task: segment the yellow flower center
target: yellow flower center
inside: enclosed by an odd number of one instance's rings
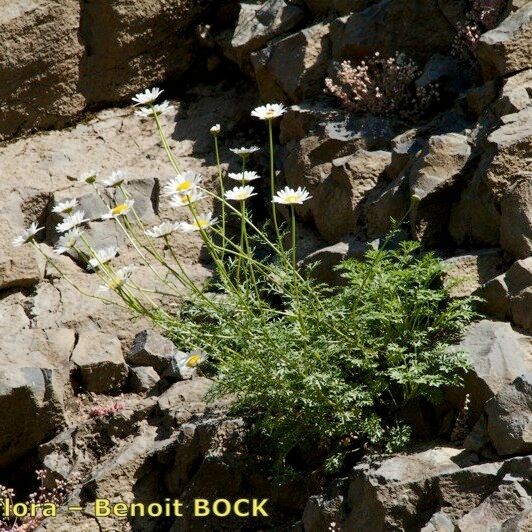
[[[191,368],[196,367],[201,361],[201,356],[199,355],[193,355],[189,357],[186,362],[186,365]]]
[[[285,196],[285,202],[288,203],[296,203],[298,200],[299,199],[297,195],[293,194]]]
[[[202,219],[198,219],[196,223],[197,226],[201,229],[202,229],[206,228],[209,224],[208,220]]]
[[[177,183],[176,189],[179,193],[180,192],[188,190],[192,187],[192,182],[186,180],[182,182],[178,184]]]
[[[120,215],[127,211],[129,207],[127,204],[123,203],[121,204],[119,204],[114,207],[111,212],[114,215]]]

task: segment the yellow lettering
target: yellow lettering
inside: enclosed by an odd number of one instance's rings
[[[126,517],[128,514],[128,505],[125,503],[117,503],[113,505],[112,512],[114,516],[119,517]]]
[[[262,499],[262,500],[259,505],[258,500],[254,499],[253,498],[252,514],[255,518],[256,517],[260,514],[262,516],[268,517],[269,515],[263,507],[268,501],[268,499]]]
[[[240,511],[240,508],[241,504],[246,504],[249,508],[250,502],[248,499],[238,499],[234,504],[234,512],[236,516],[241,517],[248,517],[250,512],[249,513],[249,509],[245,512]]]
[[[108,517],[111,513],[110,505],[110,501],[106,499],[96,499],[94,503],[95,505],[94,511],[95,515],[95,517]]]
[[[194,516],[200,516],[198,517],[208,516],[210,513],[209,505],[209,501],[205,499],[195,499],[194,502]]]
[[[232,507],[230,502],[226,499],[216,499],[213,504],[213,514],[219,517],[224,517],[230,514],[231,512]],[[225,506],[225,508],[221,510],[219,509],[220,505]]]

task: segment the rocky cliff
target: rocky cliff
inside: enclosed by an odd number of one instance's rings
[[[285,530],[532,531],[532,2],[525,0],[471,2],[466,0],[268,0],[263,3],[194,1],[7,0],[0,8],[0,169],[0,484],[13,485],[22,493],[32,488],[32,471],[45,468],[49,479],[83,478],[68,500],[82,506],[83,512],[65,512],[41,523],[41,530]],[[242,139],[262,143],[262,132],[249,121],[249,112],[258,101],[280,101],[290,107],[280,124],[278,156],[284,183],[308,188],[313,198],[297,211],[301,227],[299,253],[302,261],[322,261],[315,273],[326,282],[337,282],[332,267],[345,257],[357,256],[389,230],[390,217],[401,218],[414,194],[419,200],[406,223],[409,233],[446,260],[450,277],[466,277],[454,297],[476,294],[484,298],[484,318],[467,329],[461,344],[473,362],[463,389],[446,391],[447,418],[418,405],[410,415],[420,441],[407,455],[355,457],[351,468],[330,479],[305,470],[298,479],[275,484],[255,459],[246,438],[246,422],[227,416],[227,403],[206,403],[210,380],[198,374],[180,381],[164,373],[177,350],[141,319],[132,320],[128,312],[79,295],[46,260],[56,240],[53,203],[76,196],[87,213],[95,218],[103,207],[97,195],[76,179],[93,168],[104,176],[119,168],[127,171],[141,215],[147,222],[174,217],[159,201],[160,184],[173,175],[151,127],[132,115],[131,95],[159,83],[174,100],[175,111],[163,118],[172,148],[187,169],[199,171],[214,183],[216,172],[208,128],[221,122],[224,157]],[[335,61],[367,59],[377,52],[388,58],[401,51],[418,64],[417,86],[437,85],[439,98],[428,113],[413,120],[348,112],[324,88]],[[195,497],[236,499],[250,496],[269,499],[270,518],[246,519],[117,519],[94,517],[94,499],[145,501],[179,498],[188,505]],[[175,248],[195,280],[210,276],[198,239],[175,240]],[[121,265],[131,262],[134,253],[110,222],[94,222],[87,230],[100,245],[119,245]],[[41,251],[10,247],[13,236],[35,219],[47,229],[38,242]],[[80,289],[94,294],[100,281],[66,256],[59,264]],[[483,14],[472,42],[463,31],[479,5]],[[450,434],[460,417],[462,434]],[[461,419],[466,393],[471,402]]]

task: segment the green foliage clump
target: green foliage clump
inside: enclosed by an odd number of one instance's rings
[[[292,284],[293,275],[288,262],[279,261],[262,281],[261,293],[270,292],[262,301],[226,293],[225,313],[214,312],[205,302],[196,301],[183,310],[178,320],[164,325],[178,345],[191,348],[201,347],[215,358],[218,373],[211,396],[234,396],[234,412],[252,418],[257,432],[279,466],[292,451],[319,448],[330,457],[329,466],[338,461],[338,453],[346,443],[375,444],[391,451],[404,447],[409,439],[409,428],[399,420],[398,413],[408,401],[421,397],[437,402],[442,385],[459,385],[462,371],[467,368],[466,355],[448,348],[474,316],[471,299],[451,299],[447,288],[442,284],[443,264],[432,253],[421,253],[419,242],[404,241],[394,250],[369,250],[364,261],[348,260],[339,266],[346,284],[336,290],[306,278]],[[277,311],[273,310],[272,301],[276,301]]]

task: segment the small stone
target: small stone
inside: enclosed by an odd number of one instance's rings
[[[87,391],[96,393],[118,392],[123,386],[128,376],[128,367],[123,358],[121,343],[117,337],[94,331],[81,333],[77,344],[73,352],[71,362],[79,369],[83,385]]]
[[[129,386],[132,391],[140,393],[150,390],[159,380],[159,376],[153,368],[149,366],[140,366],[136,367],[130,368],[129,377]]]
[[[151,366],[161,375],[168,366],[171,360],[176,353],[177,349],[171,341],[152,330],[143,330],[135,338],[133,345],[126,357],[127,363],[132,366]]]

